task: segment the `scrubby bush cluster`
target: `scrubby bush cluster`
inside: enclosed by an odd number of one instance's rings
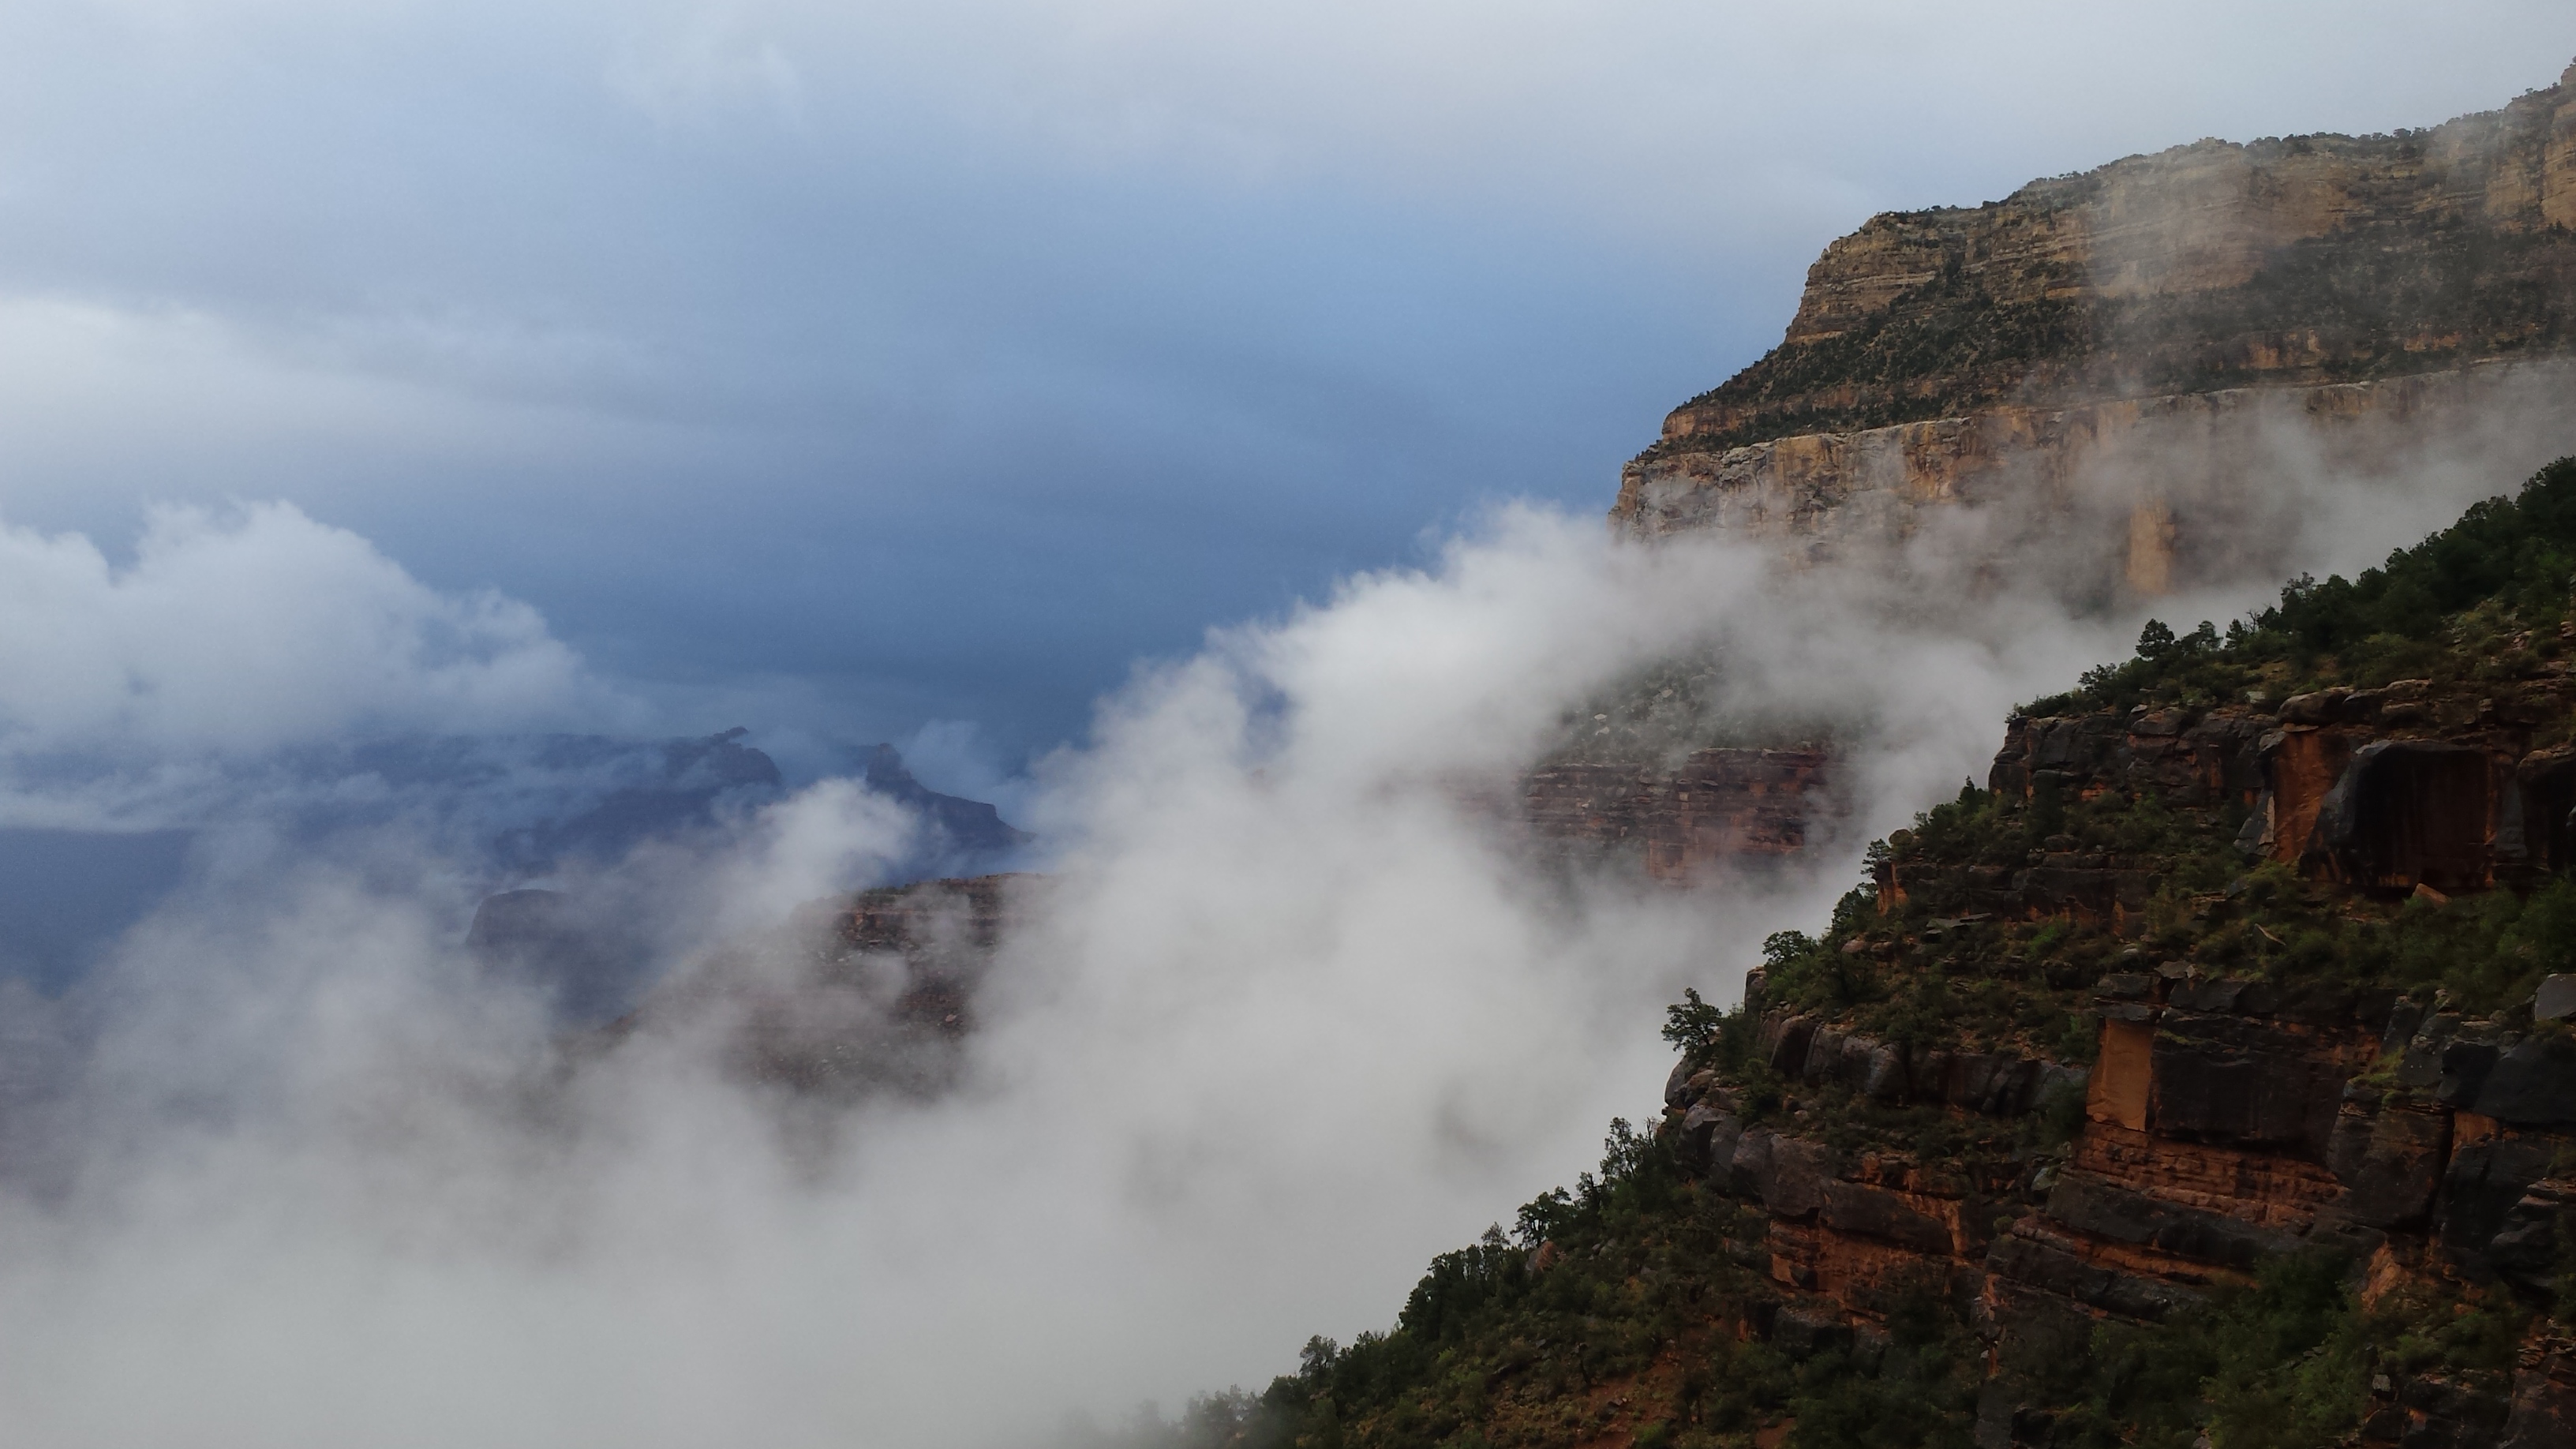
[[[2576,459],[2562,459],[2537,473],[2516,496],[2478,503],[2456,524],[2355,577],[2302,578],[2286,587],[2278,604],[2221,632],[2208,622],[2181,636],[2160,621],[2148,622],[2132,660],[2087,671],[2076,690],[2033,702],[2024,709],[2035,717],[2128,708],[2147,701],[2206,705],[2257,695],[2281,696],[2334,684],[2371,688],[2407,677],[2443,683],[2520,678],[2560,652],[2576,575]]]

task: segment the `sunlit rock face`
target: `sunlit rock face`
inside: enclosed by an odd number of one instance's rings
[[[1739,375],[1669,414],[1660,441],[1627,466],[1612,522],[1640,538],[1713,527],[1772,542],[1803,562],[1915,536],[1933,515],[1984,504],[2010,524],[1978,541],[2000,557],[2044,529],[2073,590],[2143,598],[2265,567],[2271,517],[2304,483],[2419,465],[2425,457],[2465,452],[2509,477],[2576,448],[2576,364],[2576,72],[2556,86],[2425,132],[2200,143],[2030,185],[2000,203],[1880,216],[1826,249],[1781,345]]]

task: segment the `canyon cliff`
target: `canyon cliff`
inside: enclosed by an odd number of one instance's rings
[[[1523,1206],[1512,1230],[1435,1260],[1389,1333],[1310,1346],[1302,1371],[1237,1401],[1216,1443],[1426,1446],[2314,1446],[2533,1449],[2576,1443],[2576,708],[2576,458],[2376,570],[2293,586],[2226,635],[2148,627],[2134,656],[2007,720],[1988,778],[1881,843],[1821,934],[1775,933],[1731,1011],[1691,997],[1671,1010],[1666,1036],[1683,1051],[1651,1130],[1615,1123],[1599,1173]]]
[[[1877,216],[1817,259],[1782,343],[1731,379],[1670,412],[1659,440],[1625,468],[1612,528],[1639,541],[1710,532],[1746,539],[1797,566],[1857,566],[1922,576],[1926,590],[2036,588],[2079,610],[2123,608],[2192,588],[2273,581],[2292,571],[2292,544],[2369,486],[2420,492],[2422,479],[2522,477],[2576,444],[2576,65],[2554,86],[2424,131],[2194,144],[2028,185],[1999,203]],[[1534,832],[1571,850],[1634,858],[1657,881],[1791,855],[1828,838],[1843,811],[1831,748],[1809,740],[1794,763],[1715,735],[1621,758],[1572,748],[1529,779],[1525,815]]]
[[[811,902],[773,933],[736,940],[655,986],[635,1009],[581,1043],[585,1051],[614,1050],[640,1038],[680,1039],[705,1048],[733,1079],[774,1092],[781,1101],[829,1109],[879,1095],[933,1097],[953,1086],[963,1040],[974,1022],[974,994],[1012,925],[1047,879],[1025,873],[920,881]]]
[[[2576,447],[2568,353],[2576,334],[2576,66],[2555,86],[2428,130],[2358,138],[2317,134],[2240,144],[2206,141],[2028,185],[1999,203],[1879,216],[1825,250],[1780,346],[1725,383],[1672,411],[1659,441],[1625,469],[1613,526],[1640,538],[1711,528],[1759,539],[1803,560],[1911,538],[1938,514],[1982,507],[2002,520],[2006,537],[2043,527],[2072,555],[2066,586],[2083,594],[2148,596],[2262,567],[2263,522],[2300,501],[2291,485],[2458,455],[2512,477]]]
[[[1682,1051],[1655,1127],[1615,1123],[1599,1171],[1521,1207],[1513,1228],[1436,1259],[1388,1333],[1310,1345],[1300,1369],[1210,1418],[1210,1443],[1436,1446],[2318,1446],[2525,1449],[2576,1444],[2576,626],[2576,459],[2379,568],[2291,588],[2226,634],[2148,627],[2136,656],[2010,718],[1987,779],[1881,843],[1822,934],[1775,933],[1730,1011],[1690,996],[1665,1032]],[[2164,594],[2288,573],[2284,540],[2346,493],[2421,491],[2441,469],[2496,485],[2576,450],[2576,66],[2555,86],[2422,133],[2197,144],[2031,185],[1999,204],[1879,217],[1827,250],[1778,349],[1681,409],[1625,472],[1612,527],[1641,543],[1708,530],[1751,541],[1791,568],[1871,567],[1988,588],[2005,571],[2079,609],[2137,608]],[[1652,678],[1569,719],[1569,743],[1528,780],[1524,807],[1543,836],[1635,851],[1659,878],[1795,853],[1838,813],[1832,744],[1774,745],[1640,725],[1675,688]]]

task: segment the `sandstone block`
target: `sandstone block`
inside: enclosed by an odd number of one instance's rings
[[[2149,1247],[2182,1258],[2248,1271],[2270,1256],[2297,1246],[2295,1236],[2196,1209],[2163,1202],[2078,1172],[2068,1172],[2050,1193],[2045,1217],[2079,1233],[2117,1243]]]
[[[2355,1221],[2379,1230],[2420,1228],[2427,1219],[2441,1183],[2449,1141],[2449,1122],[2446,1114],[2391,1105],[2371,1115],[2347,1114],[2338,1120],[2327,1166],[2351,1189],[2346,1210]]]
[[[1989,1270],[1997,1275],[2101,1310],[2148,1321],[2158,1321],[2197,1300],[2198,1295],[2188,1288],[2089,1261],[2065,1249],[2027,1237],[2007,1235],[1997,1240],[1986,1258]]]
[[[2556,1127],[2576,1126],[2576,1043],[2555,1035],[2531,1037],[2496,1056],[2476,1088],[2472,1110],[2517,1126]]]
[[[1947,1225],[1914,1209],[1895,1193],[1857,1183],[1833,1182],[1824,1187],[1823,1222],[1836,1230],[1880,1239],[1925,1255],[1949,1255],[1953,1250],[1953,1237]]]
[[[2556,1020],[2576,1015],[2576,975],[2556,974],[2544,978],[2534,998],[2533,1009],[2535,1020],[2542,1021]]]
[[[2446,1170],[2437,1220],[2441,1246],[2454,1262],[2476,1275],[2495,1271],[2486,1254],[2526,1194],[2547,1176],[2559,1151],[2571,1145],[2567,1139],[2541,1135],[2488,1138],[2456,1147]]]
[[[1761,1127],[1742,1132],[1732,1158],[1732,1167],[1746,1187],[1759,1197],[1766,1209],[1779,1218],[1804,1219],[1816,1214],[1824,1205],[1826,1185],[1836,1179],[1838,1164],[1837,1155],[1823,1143],[1781,1136]]]
[[[2342,1063],[2316,1055],[2305,1040],[2282,1029],[2242,1017],[2168,1011],[2153,1042],[2151,1130],[2194,1140],[2279,1148],[2322,1162],[2331,1135],[2347,1073]]]
[[[1731,1164],[1742,1129],[1738,1119],[1707,1104],[1691,1106],[1682,1118],[1674,1149],[1685,1168],[1695,1174],[1705,1174],[1718,1164]]]

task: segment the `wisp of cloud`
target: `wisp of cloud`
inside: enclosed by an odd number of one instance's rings
[[[1285,1370],[1303,1339],[1387,1324],[1423,1261],[1585,1165],[1608,1118],[1648,1112],[1664,1066],[1656,1009],[1688,984],[1728,1001],[1763,933],[1818,923],[1868,839],[1976,772],[2006,709],[2118,650],[2138,619],[2074,613],[2039,564],[1971,587],[1933,551],[1784,576],[1741,543],[1613,544],[1595,520],[1504,507],[1418,569],[1363,574],[1287,617],[1222,631],[1104,700],[1090,742],[1042,761],[1028,799],[1052,854],[983,979],[956,1073],[941,1092],[864,1097],[823,1112],[729,1073],[705,1031],[644,1029],[605,1042],[562,1038],[527,990],[480,975],[458,946],[459,874],[399,834],[319,860],[281,849],[210,867],[65,1001],[0,995],[1,1038],[42,1080],[12,1087],[0,1158],[0,1440],[29,1445],[992,1445],[1051,1443],[1067,1421]],[[1669,891],[1546,861],[1492,803],[1565,735],[1569,710],[1672,658],[1713,659],[1730,707],[1835,719],[1855,814],[1798,869]],[[909,823],[852,781],[829,781],[743,818],[675,870],[655,953],[695,970],[902,852]],[[311,666],[433,713],[488,694],[437,685],[446,660],[398,626]],[[554,700],[576,675],[519,614],[430,597],[378,617],[445,620],[488,659],[537,659],[523,699]],[[2342,562],[2386,546],[2382,484],[2332,480],[2316,531],[2284,542],[2287,563]],[[7,705],[25,720],[100,718],[78,675],[32,675]],[[134,737],[189,742],[184,714],[131,706]],[[2245,577],[2210,601],[2242,609],[2275,584]],[[202,525],[175,523],[156,560],[205,544]],[[371,564],[345,572],[360,600],[390,596]],[[235,534],[313,527],[255,511]],[[67,574],[114,592],[74,549]],[[185,652],[186,611],[157,626]],[[347,702],[298,726],[339,728]]]

